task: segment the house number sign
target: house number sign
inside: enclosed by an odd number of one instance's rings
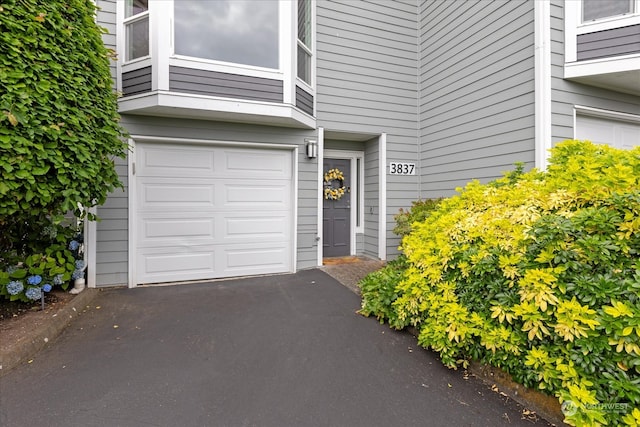
[[[415,175],[415,163],[391,162],[389,164],[389,173],[393,175]]]

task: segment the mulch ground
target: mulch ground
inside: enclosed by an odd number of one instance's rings
[[[12,302],[0,297],[0,349],[7,349],[19,341],[24,339],[28,339],[33,330],[49,321],[61,308],[72,300],[76,296],[62,290],[55,290],[45,295],[45,309],[42,310],[40,300],[36,303]]]

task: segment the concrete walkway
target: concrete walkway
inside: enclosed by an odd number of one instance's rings
[[[373,319],[356,314],[361,302],[357,296],[321,270],[315,269],[292,274],[162,287],[141,287],[134,289],[113,289],[100,292],[87,312],[75,320],[55,342],[34,357],[32,363],[19,366],[0,378],[0,425],[7,426],[447,426],[548,425],[542,421],[523,420],[523,408],[460,371],[446,370],[433,353],[419,349],[412,335],[393,331]]]

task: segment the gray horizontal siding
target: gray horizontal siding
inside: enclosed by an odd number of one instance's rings
[[[640,24],[634,25],[579,35],[577,37],[577,57],[578,61],[632,54],[640,52]]]
[[[400,1],[374,0],[361,1],[343,0],[319,0],[316,4],[317,21],[316,54],[317,61],[316,114],[318,125],[330,131],[340,131],[375,135],[383,132],[387,134],[387,157],[389,161],[415,161],[417,153],[418,107],[416,92],[417,86],[417,4],[414,0]],[[366,144],[365,166],[365,234],[362,249],[368,255],[378,257],[378,173],[377,152],[378,138]],[[387,254],[392,258],[397,252],[398,240],[392,235],[393,215],[400,207],[408,207],[418,196],[418,176],[404,177],[388,175],[388,186],[396,184],[405,188],[406,192],[387,192]]]
[[[116,27],[117,23],[116,16],[116,0],[97,0],[96,4],[98,8],[97,12],[96,21],[98,25],[106,30],[108,32],[102,34],[102,39],[105,46],[106,47],[116,53]],[[116,76],[116,60],[112,59],[110,63],[110,69],[112,78],[114,82],[114,86],[115,88]]]
[[[122,73],[122,91],[124,96],[133,95],[148,92],[150,92],[152,88],[152,71],[151,66],[150,66]]]
[[[300,109],[308,114],[312,116],[314,115],[314,110],[313,105],[314,101],[313,96],[298,86],[296,86],[296,107]]]
[[[374,258],[378,258],[378,229],[379,207],[379,174],[378,170],[379,152],[377,144],[373,142],[365,143],[364,174],[364,233],[363,250],[364,254]]]
[[[171,91],[229,98],[271,102],[283,102],[283,81],[211,71],[180,67],[170,66],[169,87]]]
[[[535,138],[534,103],[534,3],[525,1],[482,1],[448,2],[428,0],[420,4],[420,35],[420,154],[421,198],[432,198],[452,195],[455,189],[473,179],[488,181],[500,176],[504,171],[513,169],[513,162],[524,162],[530,167],[534,162]]]
[[[564,24],[562,19],[564,15],[564,0],[552,0],[551,5],[552,45],[552,77],[551,81],[552,91],[552,139],[554,143],[574,137],[574,105],[583,106],[607,110],[640,115],[640,97],[586,85],[570,81],[564,79]]]
[[[304,148],[304,138],[317,137],[314,131],[286,128],[225,123],[209,121],[123,115],[121,124],[133,135],[201,139],[208,140],[283,144],[298,145],[298,219],[297,240],[299,244],[297,255],[297,269],[309,268],[316,265],[317,244],[315,240],[317,233],[317,160],[307,159]],[[117,190],[110,195],[104,205],[98,208],[98,216],[103,219],[97,223],[97,286],[109,286],[126,284],[128,276],[128,199],[127,164],[126,160],[117,160],[117,171],[125,186],[125,191]]]
[[[97,262],[96,269],[96,276],[97,286],[119,285],[126,284],[128,279],[128,273],[127,269],[128,263],[128,237],[127,233],[128,225],[128,161],[124,159],[116,159],[116,170],[124,186],[124,190],[118,189],[111,193],[104,204],[97,209],[97,215],[101,220],[96,223],[97,230],[96,253]]]

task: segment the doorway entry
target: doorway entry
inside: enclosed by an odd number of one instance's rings
[[[337,257],[350,256],[351,250],[351,159],[339,159],[325,158],[323,170],[324,174],[323,189],[323,257]]]

